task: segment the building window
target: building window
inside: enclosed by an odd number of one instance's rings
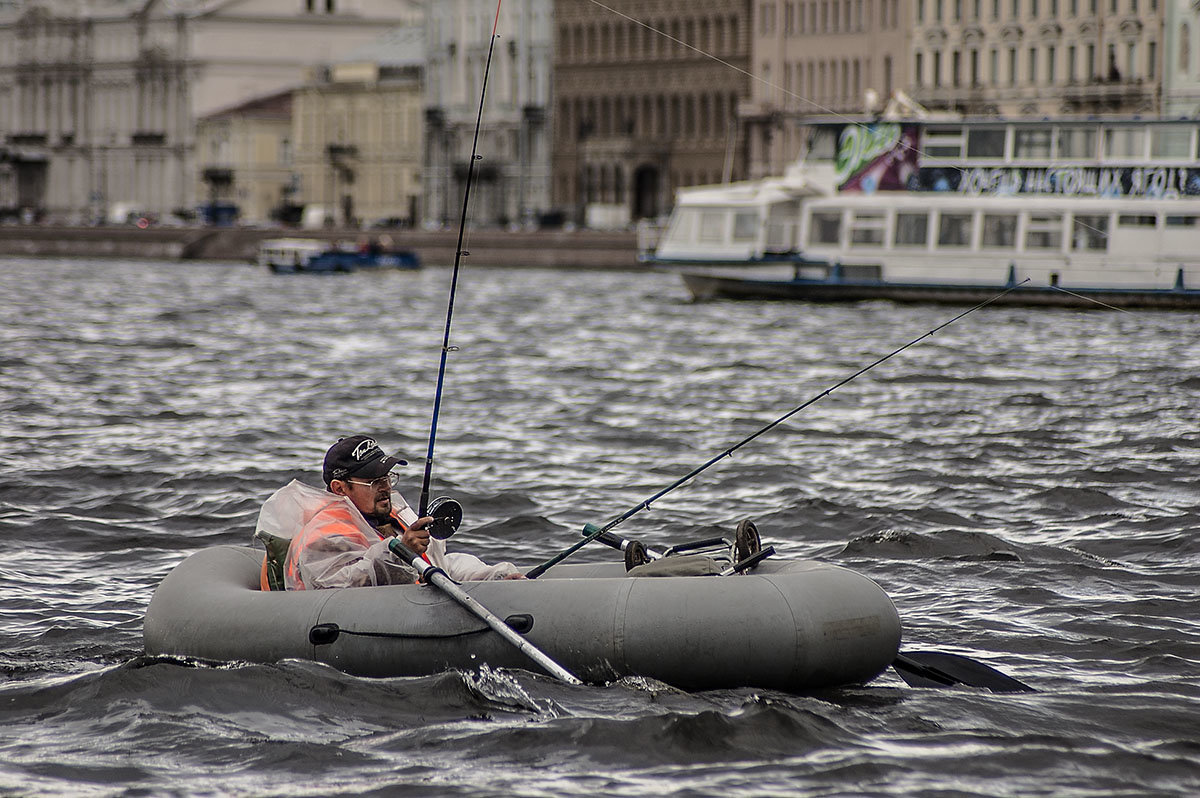
[[[1056,48],[1053,46],[1048,46],[1046,51],[1047,73],[1047,83],[1053,85],[1056,81]]]
[[[999,54],[997,49],[992,48],[989,55],[990,65],[990,83],[994,86],[999,85],[1000,80],[999,69]]]
[[[933,64],[932,85],[935,87],[941,87],[941,67],[942,53],[936,50],[933,54]]]
[[[335,13],[335,4],[336,0],[325,0],[325,9],[327,13]]]
[[[1030,84],[1037,84],[1037,50],[1035,47],[1031,47],[1028,52],[1029,59],[1028,68],[1028,80]]]
[[[1147,45],[1147,78],[1153,80],[1156,76],[1156,62],[1157,54],[1156,42],[1150,41]]]
[[[1076,47],[1072,45],[1068,47],[1067,57],[1068,83],[1074,83],[1077,77],[1076,62]]]
[[[1010,47],[1008,53],[1009,84],[1013,86],[1017,85],[1018,75],[1018,62],[1017,49],[1014,47]]]
[[[1097,157],[1097,131],[1095,127],[1063,127],[1058,130],[1058,138],[1057,157],[1061,159],[1092,160]]]
[[[920,87],[924,85],[923,80],[923,55],[920,51],[915,54],[914,67],[914,82],[916,86]]]

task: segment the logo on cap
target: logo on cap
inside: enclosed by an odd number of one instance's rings
[[[374,439],[369,438],[362,441],[356,446],[351,455],[356,460],[363,460],[374,450],[380,448]]]

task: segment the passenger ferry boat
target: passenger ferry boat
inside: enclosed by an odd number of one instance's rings
[[[650,261],[680,272],[694,297],[785,298],[837,301],[883,298],[901,301],[978,302],[1022,282],[1003,302],[1073,306],[1200,307],[1200,141],[1197,122],[1130,120],[985,121],[815,125],[808,159],[781,178],[722,188],[683,190],[666,232]]]

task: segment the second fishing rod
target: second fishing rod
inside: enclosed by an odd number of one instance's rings
[[[584,526],[584,538],[526,573],[527,578],[535,578],[625,521],[649,507],[656,501],[675,490],[718,462],[836,390],[879,365],[973,312],[993,303],[1027,282],[1029,278],[1011,286],[985,301],[972,307],[862,368],[814,396],[703,463],[653,495],[601,526],[589,523]]]

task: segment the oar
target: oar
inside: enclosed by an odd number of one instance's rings
[[[934,688],[961,685],[987,689],[996,693],[1019,692],[1037,692],[1034,688],[983,663],[961,655],[928,651],[918,651],[897,655],[891,666],[909,686]]]
[[[583,684],[580,680],[519,634],[456,584],[439,568],[429,563],[400,542],[396,537],[389,541],[388,547],[394,554],[410,564],[419,572],[422,579],[440,589],[463,607],[485,622],[495,631],[550,674],[564,683],[576,685]]]

